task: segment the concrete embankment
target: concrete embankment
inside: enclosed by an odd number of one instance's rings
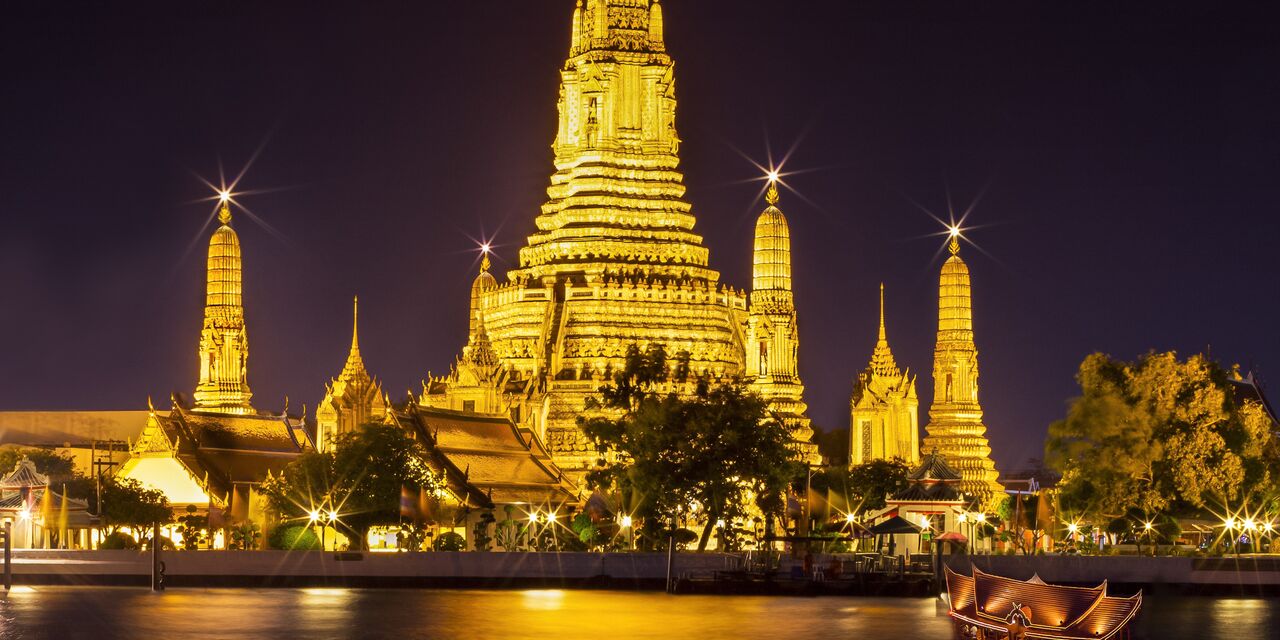
[[[1253,556],[1211,558],[1175,557],[1035,555],[1023,556],[976,555],[972,556],[950,556],[946,562],[955,572],[968,573],[971,563],[981,571],[1024,580],[1037,573],[1046,582],[1092,586],[1106,581],[1119,593],[1138,589],[1221,594],[1255,595],[1280,593],[1280,556]]]
[[[666,580],[667,556],[663,553],[486,553],[464,552],[393,553],[342,553],[307,551],[167,551],[162,554],[167,586],[295,587],[313,586],[541,588],[560,587],[638,589],[662,589]],[[122,551],[31,551],[14,551],[13,574],[15,584],[145,585],[150,583],[152,561],[150,552]],[[674,575],[712,572],[738,567],[739,558],[726,554],[685,554],[675,555]]]

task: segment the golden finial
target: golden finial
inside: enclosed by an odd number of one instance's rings
[[[221,191],[218,196],[221,203],[218,218],[221,223],[225,225],[230,223],[231,219],[231,213],[229,207],[229,203],[231,199],[231,194],[227,191]]]
[[[779,199],[779,194],[776,183],[775,181],[771,180],[765,197],[767,203],[771,206],[775,206]]]
[[[358,352],[359,349],[358,344],[358,295],[353,297],[353,328],[352,343],[351,347],[353,352]]]
[[[948,247],[952,256],[957,256],[960,248],[959,238],[960,236],[960,229],[954,226],[950,228],[950,233],[951,239]]]

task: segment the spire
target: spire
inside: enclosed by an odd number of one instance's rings
[[[243,299],[243,274],[241,248],[237,234],[231,227],[230,192],[219,192],[220,207],[218,217],[221,224],[211,236],[208,248],[205,315],[198,351],[200,361],[199,380],[195,392],[195,408],[199,410],[237,414],[253,413],[250,401],[252,394],[247,383],[247,362],[248,352]]]
[[[351,347],[348,358],[339,379],[344,380],[349,380],[355,378],[367,378],[369,377],[360,353],[358,341],[358,295],[353,300],[353,323]]]
[[[789,226],[785,217],[777,205],[779,198],[776,179],[771,179],[765,198],[768,205],[758,218],[755,229],[753,267],[753,292],[775,290],[791,292],[791,259]]]
[[[874,374],[888,378],[897,378],[902,376],[901,372],[897,366],[888,343],[885,318],[885,307],[884,286],[881,282],[880,289],[880,315],[878,339],[871,358],[870,369]]]
[[[951,238],[948,247],[952,256],[957,256],[960,249],[959,239],[960,235],[960,231],[958,227],[953,226],[950,230],[950,234]]]
[[[885,304],[884,293],[885,289],[883,281],[880,285],[880,306],[879,329],[878,341],[887,343],[887,339],[885,321]]]

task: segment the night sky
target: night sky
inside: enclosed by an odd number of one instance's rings
[[[678,123],[689,198],[723,281],[749,287],[751,230],[762,204],[753,164],[793,147],[781,205],[791,222],[801,337],[800,365],[812,416],[819,427],[846,427],[851,380],[865,367],[876,337],[877,285],[886,283],[890,342],[899,363],[919,373],[922,423],[932,394],[931,370],[941,226],[926,213],[973,207],[964,255],[972,271],[983,401],[997,462],[1006,472],[1039,454],[1046,425],[1064,414],[1079,360],[1097,349],[1129,359],[1150,349],[1205,350],[1280,381],[1276,245],[1280,202],[1280,22],[1253,5],[1152,3],[1149,11],[1076,3],[665,0],[668,47],[677,60]],[[260,410],[315,405],[348,352],[351,296],[361,296],[362,352],[395,400],[430,371],[445,372],[465,340],[468,286],[478,264],[472,238],[496,234],[498,272],[511,267],[532,226],[550,174],[559,68],[567,52],[572,0],[383,3],[249,2],[21,3],[7,7],[1,40],[0,146],[0,409],[132,409],[194,387],[210,204],[198,175],[216,182],[220,160],[231,175],[263,148],[239,188],[276,190],[242,199],[276,234],[236,216],[245,256],[251,387]]]

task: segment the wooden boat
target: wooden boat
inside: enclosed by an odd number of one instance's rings
[[[1107,596],[1107,584],[1086,588],[1047,584],[1037,576],[1024,581],[983,573],[975,567],[969,577],[945,568],[951,618],[955,626],[955,637],[964,640],[1101,640],[1129,637],[1129,626],[1141,607],[1141,592],[1129,597]]]

